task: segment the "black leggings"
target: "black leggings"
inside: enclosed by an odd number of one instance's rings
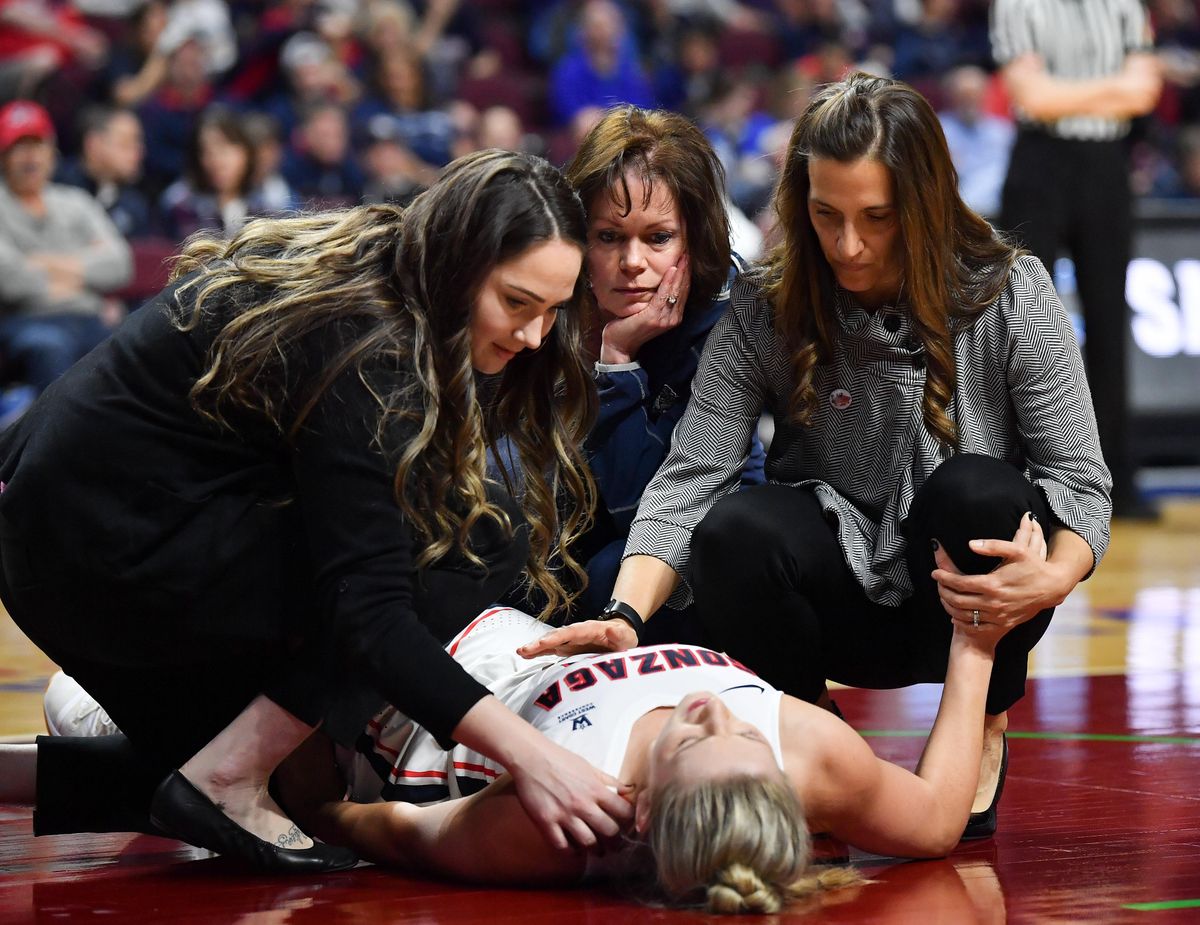
[[[349,745],[357,739],[371,715],[383,705],[382,694],[356,680],[322,645],[320,632],[310,639],[260,636],[229,647],[186,646],[168,608],[135,621],[110,601],[89,599],[66,584],[51,596],[42,581],[37,598],[13,587],[37,562],[15,537],[4,536],[0,548],[0,594],[17,624],[47,654],[103,705],[124,733],[107,741],[93,738],[39,738],[36,834],[96,831],[148,831],[148,803],[159,781],[203,747],[259,694],[264,694],[310,724],[322,722],[324,732]],[[434,636],[445,643],[512,584],[529,554],[523,515],[507,493],[492,492],[492,499],[503,506],[518,529],[516,540],[502,535],[490,519],[482,519],[472,535],[472,547],[488,566],[483,570],[462,559],[445,560],[418,573],[414,588],[414,609]],[[311,589],[301,569],[291,571],[295,584],[271,583],[282,599],[304,609]],[[262,598],[262,602],[278,609],[281,600]],[[170,667],[154,660],[156,647]],[[142,638],[131,636],[140,627]]]
[[[730,495],[716,504],[694,532],[691,553],[693,587],[699,619],[714,643],[750,667],[771,684],[799,698],[815,703],[828,679],[862,688],[898,688],[916,683],[944,681],[952,632],[951,620],[940,603],[935,582],[932,540],[937,539],[962,572],[977,574],[989,571],[999,561],[972,553],[967,542],[978,538],[1012,539],[1025,512],[1033,512],[1047,530],[1052,517],[1042,494],[1011,465],[987,456],[960,453],[934,470],[914,499],[906,525],[909,570],[915,592],[896,608],[871,602],[848,567],[833,530],[815,496],[808,490],[779,485],[758,486]],[[1002,713],[1024,695],[1028,654],[1050,624],[1052,607],[1009,632],[998,644],[987,703],[989,714]]]

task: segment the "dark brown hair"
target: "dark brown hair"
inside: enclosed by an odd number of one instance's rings
[[[241,116],[228,108],[217,106],[206,110],[197,121],[187,156],[186,173],[191,186],[199,192],[210,193],[216,192],[202,164],[201,139],[204,130],[214,130],[220,133],[225,139],[241,148],[246,154],[246,163],[238,185],[238,191],[243,197],[252,190],[257,155],[253,141],[245,128]]]

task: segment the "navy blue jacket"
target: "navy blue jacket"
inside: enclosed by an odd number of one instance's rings
[[[707,307],[689,306],[678,326],[642,346],[634,363],[613,366],[597,364],[600,407],[598,418],[586,445],[590,463],[605,505],[622,536],[627,534],[641,496],[667,455],[674,428],[682,416],[691,394],[692,381],[709,333],[729,307],[731,285],[745,265],[736,254],[726,284]],[[764,483],[765,450],[756,436],[747,448],[742,473],[742,484]]]

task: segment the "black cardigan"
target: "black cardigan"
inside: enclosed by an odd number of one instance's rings
[[[203,369],[216,326],[208,323],[182,333],[166,312],[174,297],[174,285],[129,317],[115,333],[44,393],[18,424],[0,438],[0,515],[33,552],[51,559],[56,576],[118,599],[153,619],[178,619],[182,647],[193,625],[254,638],[277,633],[290,604],[265,614],[253,603],[266,575],[293,574],[308,613],[297,617],[294,635],[321,632],[371,687],[443,741],[486,690],[450,657],[413,611],[415,540],[393,497],[393,469],[374,443],[378,407],[353,368],[341,376],[317,403],[300,434],[289,440],[264,425],[243,419],[231,429],[216,426],[195,411],[187,394]],[[347,332],[330,329],[312,340],[318,354],[299,367],[316,371]],[[279,523],[282,502],[300,535],[286,536]],[[398,374],[368,370],[379,385]]]

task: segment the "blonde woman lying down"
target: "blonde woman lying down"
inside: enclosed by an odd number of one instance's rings
[[[642,845],[653,855],[657,884],[669,902],[706,904],[714,911],[773,911],[812,887],[808,831],[823,831],[870,852],[911,857],[944,856],[959,841],[975,794],[981,756],[985,697],[999,628],[956,624],[940,709],[915,774],[878,757],[849,725],[821,708],[782,694],[722,653],[688,645],[660,645],[606,653],[521,659],[514,650],[550,629],[511,608],[485,612],[448,646],[450,653],[510,708],[547,736],[620,780],[636,809],[634,829],[618,848],[600,856],[556,851],[540,836],[499,763],[462,746],[443,752],[428,732],[391,710],[376,716],[353,754],[315,736],[279,774],[284,801],[313,835],[347,846],[378,863],[474,883],[557,884],[619,872]]]

